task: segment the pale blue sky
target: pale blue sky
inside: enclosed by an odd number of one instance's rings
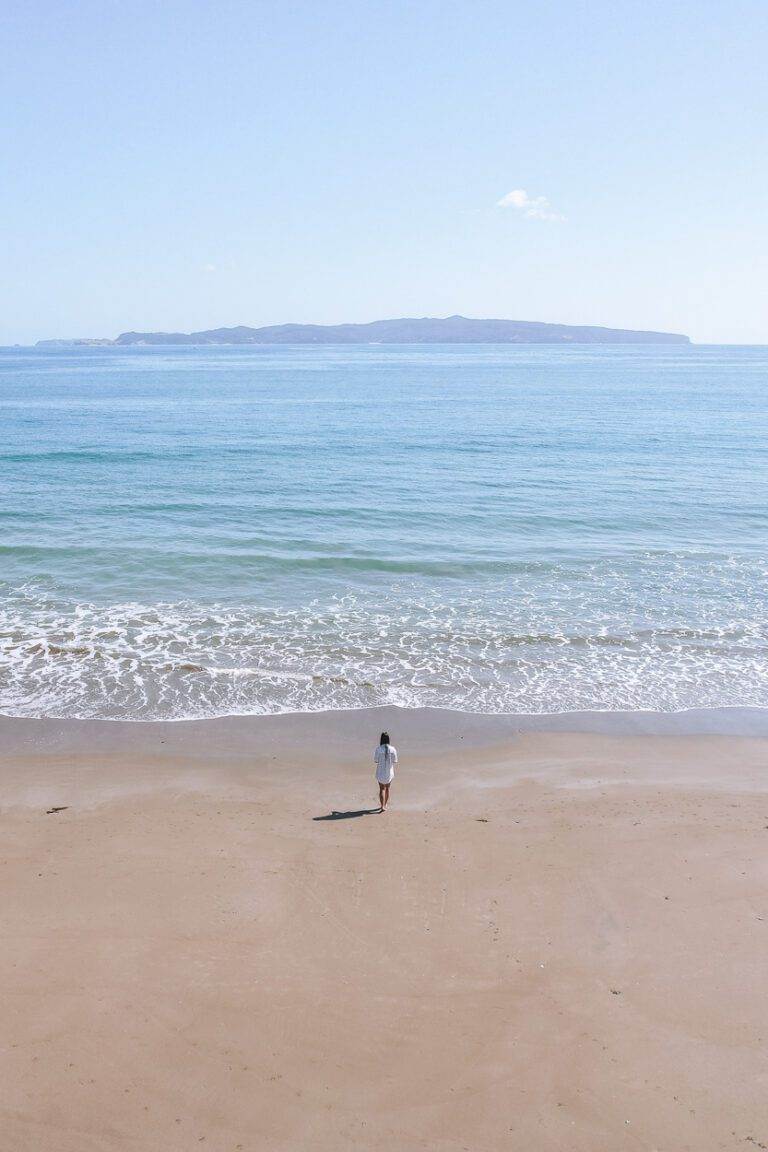
[[[226,324],[359,321],[399,315],[471,315],[677,330],[705,342],[768,342],[768,80],[768,4],[756,3],[559,2],[285,3],[257,2],[5,2],[0,17],[2,118],[0,344],[61,336],[113,336],[123,329],[187,330]],[[520,194],[505,208],[497,201],[520,189],[535,203],[531,212]]]

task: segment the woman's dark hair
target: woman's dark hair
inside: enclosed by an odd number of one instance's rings
[[[390,738],[388,732],[382,732],[380,739],[380,745],[385,745],[389,746],[390,742]]]

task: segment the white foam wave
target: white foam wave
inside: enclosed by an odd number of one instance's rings
[[[449,590],[394,584],[376,595],[339,597],[288,608],[182,603],[87,605],[52,596],[49,586],[35,583],[0,594],[0,711],[8,715],[145,719],[166,719],[340,709],[391,704],[407,707],[433,706],[492,713],[544,713],[585,710],[669,710],[740,705],[768,706],[768,598],[753,561],[722,566],[651,557],[631,571],[603,563],[575,580],[559,575],[545,581],[524,575],[479,589],[454,586]]]

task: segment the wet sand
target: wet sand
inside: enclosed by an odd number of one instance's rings
[[[0,1123],[2,1152],[259,1152],[312,1150],[591,1152],[755,1149],[768,1144],[768,739],[734,734],[726,723],[664,722],[653,736],[645,719],[621,734],[603,718],[546,725],[449,713],[378,711],[169,724],[0,720],[3,839],[2,895]],[[375,813],[372,746],[386,723],[401,754],[389,813]]]

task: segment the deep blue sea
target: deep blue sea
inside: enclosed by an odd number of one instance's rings
[[[384,704],[440,706],[478,712],[541,713],[587,709],[632,710],[768,704],[768,348],[661,346],[435,346],[2,349],[0,359],[0,712],[8,715],[150,719],[317,710]]]

